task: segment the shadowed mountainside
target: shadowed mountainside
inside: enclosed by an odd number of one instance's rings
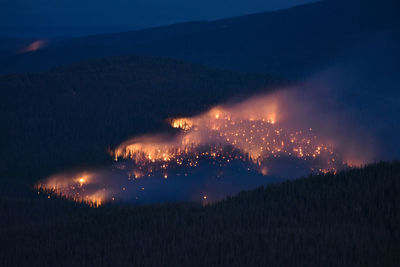
[[[286,77],[302,77],[323,66],[331,64],[337,57],[355,50],[359,45],[372,39],[389,38],[399,42],[400,19],[396,12],[400,5],[394,1],[386,1],[366,2],[355,0],[351,1],[323,1],[274,12],[269,12],[209,22],[191,22],[143,30],[70,39],[54,42],[48,47],[38,51],[3,58],[0,63],[0,73],[19,72],[35,72],[45,70],[57,65],[79,61],[84,59],[108,56],[131,54],[172,57],[225,69],[249,72],[258,72],[282,75]]]

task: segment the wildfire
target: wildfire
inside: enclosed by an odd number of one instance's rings
[[[181,133],[171,138],[157,136],[150,136],[134,139],[124,143],[113,152],[114,160],[132,159],[141,171],[151,165],[154,171],[156,165],[165,169],[180,165],[195,167],[199,165],[199,159],[206,158],[228,162],[232,160],[248,160],[260,166],[269,158],[294,157],[310,160],[319,161],[320,169],[333,170],[337,167],[335,163],[337,156],[334,152],[333,147],[320,141],[310,128],[303,130],[289,131],[276,120],[277,105],[273,105],[273,113],[269,108],[264,116],[251,111],[247,119],[244,113],[236,113],[228,108],[222,107],[215,108],[204,114],[191,118],[179,118],[171,120],[171,127],[182,129]],[[259,170],[266,176],[268,170],[264,167]]]
[[[89,174],[85,172],[86,173],[79,173],[71,176],[67,175],[55,175],[46,180],[46,183],[40,183],[36,185],[36,189],[46,191],[50,191],[62,197],[65,197],[73,200],[77,202],[81,202],[86,203],[93,207],[99,207],[103,203],[107,196],[107,192],[105,189],[92,191],[94,190],[86,191],[85,185],[89,184],[90,180],[93,176],[93,174]],[[50,198],[50,196],[47,197]]]
[[[111,153],[115,161],[112,169],[124,174],[127,181],[149,177],[158,177],[166,179],[174,174],[184,177],[188,176],[188,169],[209,165],[221,167],[229,166],[236,162],[246,163],[248,171],[255,171],[264,176],[270,175],[271,171],[269,164],[271,160],[284,159],[294,159],[307,162],[310,172],[335,172],[345,165],[332,144],[321,139],[308,124],[303,128],[297,129],[287,122],[291,115],[283,108],[281,99],[269,95],[234,105],[218,106],[200,115],[188,118],[177,118],[169,120],[171,127],[181,130],[176,134],[171,136],[160,134],[143,136],[124,142]],[[97,206],[105,202],[116,200],[117,193],[107,188],[107,183],[111,183],[110,179],[99,182],[96,174],[90,173],[82,173],[71,177],[65,176],[58,176],[50,177],[44,184],[40,184],[38,188],[54,191],[58,195],[64,196],[75,201],[84,202]],[[127,187],[123,186],[121,191],[128,192]],[[199,197],[205,200],[207,196]],[[98,185],[93,190],[93,185]]]

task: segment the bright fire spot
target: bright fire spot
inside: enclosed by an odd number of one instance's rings
[[[193,124],[191,120],[187,118],[177,118],[172,120],[171,125],[174,128],[176,128],[184,130],[190,130],[192,128]]]
[[[87,182],[88,178],[88,176],[86,175],[84,176],[83,176],[77,179],[80,185],[81,186],[82,186]]]
[[[39,50],[45,47],[47,47],[46,46],[48,42],[44,40],[38,40],[36,41],[35,41],[26,47],[20,50],[19,53],[23,53],[32,52]]]

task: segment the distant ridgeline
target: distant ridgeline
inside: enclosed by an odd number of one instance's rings
[[[30,168],[43,169],[45,176],[57,169],[63,169],[70,165],[101,162],[108,160],[107,147],[112,147],[131,136],[160,129],[167,118],[193,115],[223,101],[244,95],[250,95],[263,90],[264,92],[283,85],[283,80],[266,75],[243,74],[212,69],[198,65],[168,59],[137,57],[114,57],[89,61],[78,64],[62,67],[40,74],[16,74],[0,76],[0,86],[1,118],[4,129],[1,134],[2,171],[17,172],[24,170],[28,173]]]
[[[274,12],[268,12],[208,22],[190,22],[142,30],[111,34],[107,34],[60,40],[55,40],[35,51],[29,50],[25,53],[5,54],[0,53],[0,73],[23,72],[37,72],[56,66],[92,58],[120,55],[150,55],[176,58],[220,68],[242,71],[276,74],[292,78],[302,77],[323,66],[331,64],[338,57],[357,49],[363,43],[384,35],[388,35],[399,44],[400,18],[397,13],[400,8],[398,1],[331,0],[318,2]],[[16,42],[16,46],[21,45],[21,41]]]

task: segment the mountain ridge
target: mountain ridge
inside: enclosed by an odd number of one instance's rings
[[[124,32],[115,34],[95,35],[55,42],[44,49],[29,53],[12,56],[1,60],[0,73],[21,72],[39,72],[60,65],[92,58],[123,55],[136,55],[169,57],[234,71],[267,73],[296,78],[312,72],[312,70],[330,62],[350,49],[355,48],[381,31],[388,31],[399,35],[400,22],[391,9],[385,7],[383,13],[371,12],[371,8],[360,8],[335,2],[323,1],[278,11],[266,12],[212,21],[195,21],[135,31]],[[380,19],[370,20],[372,14]]]

